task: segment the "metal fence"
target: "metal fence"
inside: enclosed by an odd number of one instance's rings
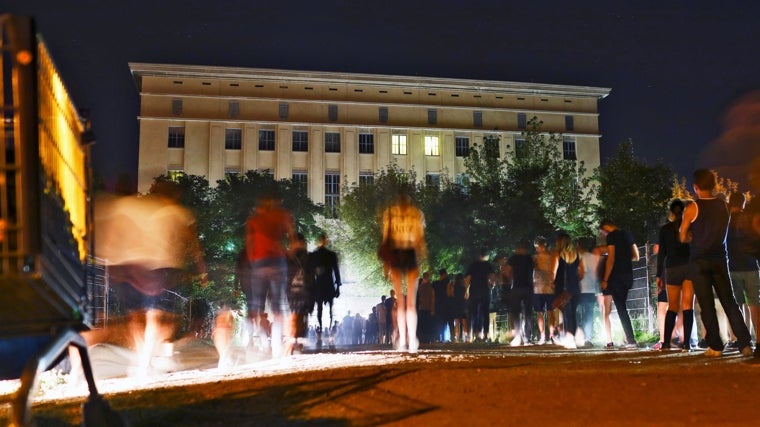
[[[656,294],[655,285],[653,279],[656,272],[656,256],[651,253],[651,244],[646,244],[639,247],[640,259],[633,264],[633,269],[634,281],[633,286],[629,293],[627,303],[628,309],[635,331],[646,331],[653,334],[657,330],[656,313]],[[617,314],[616,309],[612,312]]]

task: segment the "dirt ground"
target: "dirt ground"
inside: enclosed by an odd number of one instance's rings
[[[608,350],[566,350],[554,345],[512,348],[495,344],[450,344],[424,347],[418,356],[371,348],[296,355],[280,360],[248,363],[224,370],[214,368],[208,351],[194,360],[200,367],[164,374],[140,382],[127,378],[99,379],[97,387],[111,405],[133,426],[258,426],[315,425],[336,426],[413,425],[417,426],[548,425],[676,426],[681,425],[753,425],[760,391],[760,361],[735,354],[711,359],[698,353]],[[81,424],[81,406],[87,391],[82,387],[76,388],[64,382],[34,400],[33,415],[37,426],[71,426]],[[9,404],[0,404],[0,426],[8,421]]]

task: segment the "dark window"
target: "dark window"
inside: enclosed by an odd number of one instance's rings
[[[388,121],[388,108],[386,107],[379,107],[379,122],[382,123],[387,123]]]
[[[527,143],[525,139],[515,139],[515,156],[518,158],[526,158],[528,153],[527,152]]]
[[[434,173],[428,173],[425,177],[425,182],[427,186],[431,187],[440,188],[440,174]]]
[[[373,184],[374,182],[374,175],[370,172],[361,172],[359,176],[359,186],[368,186]]]
[[[239,116],[239,102],[235,101],[230,101],[229,104],[229,116],[234,118]]]
[[[168,129],[168,148],[184,148],[185,142],[185,127],[180,127],[170,126]]]
[[[340,133],[336,132],[325,132],[325,152],[332,153],[340,153]]]
[[[429,109],[428,112],[428,124],[437,124],[437,110],[433,109]]]
[[[563,140],[563,158],[566,160],[577,160],[576,147],[576,142],[573,140]]]
[[[325,176],[325,206],[334,218],[337,216],[337,210],[340,200],[340,177],[338,173],[327,173]]]
[[[484,154],[490,158],[499,158],[499,139],[495,137],[487,137],[483,139],[484,147]]]
[[[292,174],[292,181],[298,190],[304,193],[307,193],[308,174],[302,171],[294,171]]]
[[[266,151],[275,151],[275,130],[259,130],[259,150]]]
[[[338,106],[333,104],[329,104],[331,105],[328,105],[328,120],[334,122],[338,120]]]
[[[367,133],[359,133],[359,153],[364,154],[374,154],[374,135]]]
[[[469,152],[470,144],[469,137],[463,137],[455,137],[455,153],[456,157],[469,157]]]
[[[517,118],[517,125],[518,129],[526,129],[527,125],[527,121],[526,114],[524,113],[518,113]]]
[[[173,115],[181,115],[183,110],[183,101],[180,99],[176,99],[172,100],[172,111]]]
[[[476,128],[481,128],[483,124],[482,123],[482,111],[474,111],[473,114],[473,126]]]
[[[225,129],[225,149],[232,150],[240,150],[242,147],[242,129]]]
[[[574,131],[574,117],[570,115],[566,115],[565,118],[565,125],[566,131]]]
[[[292,136],[292,151],[297,152],[308,152],[308,131],[293,131]]]
[[[289,105],[286,103],[280,103],[279,106],[279,117],[282,121],[283,120],[288,118],[289,109]]]

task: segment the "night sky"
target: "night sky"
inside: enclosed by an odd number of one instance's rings
[[[504,0],[455,2],[386,0],[382,2],[297,0],[291,1],[226,0],[213,2],[188,0],[93,0],[67,1],[3,0],[0,11],[33,16],[78,107],[90,109],[98,142],[94,149],[95,171],[112,181],[120,172],[136,176],[138,136],[138,96],[127,62],[144,62],[386,74],[611,87],[612,93],[600,103],[602,161],[616,150],[619,143],[632,139],[636,156],[651,162],[660,160],[672,166],[680,175],[690,177],[694,167],[707,166],[745,184],[749,157],[759,155],[760,138],[747,137],[746,127],[760,126],[757,97],[747,105],[746,94],[760,89],[760,2],[668,1],[663,2],[561,1],[509,2]],[[735,119],[727,122],[728,110],[751,112]],[[738,121],[744,137],[731,139]]]

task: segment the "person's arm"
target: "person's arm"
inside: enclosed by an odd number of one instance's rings
[[[337,254],[333,254],[333,260],[332,262],[333,266],[333,270],[335,281],[335,296],[337,299],[340,295],[340,287],[342,284],[339,268],[337,256]]]
[[[665,233],[665,229],[664,227],[660,229],[658,243],[659,251],[658,249],[657,256],[656,279],[658,289],[661,290],[663,289],[662,281],[664,266],[665,259],[667,255],[668,248],[667,247],[667,242]]]
[[[585,275],[585,263],[583,258],[579,252],[578,256],[579,260],[578,271],[579,280],[583,279]]]
[[[637,246],[635,242],[632,245],[632,261],[636,262],[639,261],[640,257],[639,251]]]
[[[604,290],[607,288],[608,282],[614,263],[615,249],[614,245],[607,245],[607,257],[604,272],[604,276],[600,285],[602,290]]]
[[[687,204],[684,210],[681,223],[679,229],[679,240],[684,243],[689,243],[690,241],[689,230],[691,225],[696,219],[698,215],[698,207],[696,201],[691,203]]]
[[[559,255],[556,251],[551,253],[552,257],[552,266],[551,270],[552,274],[551,281],[553,284],[556,279],[556,274],[558,269],[559,263]]]

